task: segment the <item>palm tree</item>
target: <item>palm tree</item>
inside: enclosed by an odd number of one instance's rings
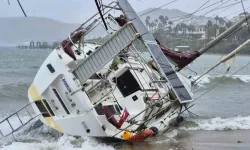
[[[163,15],[161,15],[160,14],[159,19],[162,25],[164,25],[164,19],[165,19]]]
[[[166,26],[168,22],[168,17],[166,15],[165,18],[162,14],[161,16],[160,14],[159,19],[161,22],[164,28]]]
[[[156,29],[158,26],[158,19],[155,19],[154,21],[156,25]]]
[[[177,36],[179,29],[181,29],[180,23],[179,25],[178,23],[175,27],[175,33]]]
[[[170,26],[168,26],[169,35],[171,35],[172,29],[172,27]]]
[[[147,27],[150,28],[150,18],[151,20],[150,16],[147,16],[145,22]]]
[[[157,25],[155,22],[150,23],[152,24],[153,29],[156,29]]]
[[[216,25],[219,19],[218,14],[215,18],[216,23]]]
[[[172,21],[168,21],[168,23],[172,28],[173,22]]]
[[[189,30],[190,28],[189,32],[190,30],[193,36],[193,31],[195,30],[195,26],[191,24],[190,26],[189,24]]]
[[[166,15],[164,18],[164,26],[166,26],[168,22],[168,18],[169,19]]]
[[[183,36],[185,34],[187,26],[185,23],[181,23],[181,27],[183,32]]]
[[[207,25],[206,23],[207,33],[206,34],[209,39],[211,36],[209,33],[209,30],[212,26],[213,25],[211,20],[208,20]]]

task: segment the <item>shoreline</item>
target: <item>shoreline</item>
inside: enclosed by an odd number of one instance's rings
[[[250,133],[250,130],[238,130],[216,131],[206,131],[202,130],[192,131],[188,131],[178,130],[177,134],[173,137],[164,135],[157,137],[150,138],[145,142],[136,143],[132,144],[124,144],[116,148],[116,149],[121,150],[132,150],[136,149],[151,150],[177,150],[175,149],[182,150],[218,150],[216,149],[223,150],[233,150],[238,149],[245,150],[249,150],[250,145],[250,141],[249,137]]]

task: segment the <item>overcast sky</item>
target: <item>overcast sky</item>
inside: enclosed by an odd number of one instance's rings
[[[96,8],[94,4],[94,0],[20,0],[28,16],[33,16],[50,18],[61,21],[71,23],[80,23],[92,14],[96,12]],[[162,8],[174,9],[178,9],[186,12],[191,13],[208,1],[209,0],[177,0],[177,1],[167,6]],[[23,16],[21,10],[18,6],[17,0],[9,0],[11,5],[8,5],[8,0],[0,0],[0,17],[10,17]],[[158,7],[173,0],[129,0],[129,1],[136,11],[141,11],[150,8]],[[221,12],[220,15],[223,16],[227,16],[231,17],[243,11],[242,8],[241,3],[240,3],[228,9],[224,8],[225,9],[217,9],[217,11],[208,14],[207,16],[213,16],[217,15],[217,13]],[[216,2],[220,2],[212,7],[211,7],[201,11],[200,13],[207,11],[219,6],[224,2],[227,2],[222,6],[226,6],[235,3],[240,2],[240,0],[210,0],[204,7],[208,6]],[[250,11],[250,0],[243,0],[246,9]],[[103,0],[103,3],[107,3],[112,0]]]

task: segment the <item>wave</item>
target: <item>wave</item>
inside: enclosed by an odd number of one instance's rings
[[[219,81],[223,80],[223,83],[237,82],[240,83],[250,83],[250,75],[231,75],[233,76],[228,75],[224,76],[222,75],[212,76],[210,75],[206,75],[202,77],[202,78],[197,81],[198,85],[201,86],[211,83],[215,82],[219,82]],[[191,78],[194,80],[197,79],[199,76],[198,75]]]
[[[24,142],[13,142],[12,144],[5,146],[2,147],[2,150],[11,150],[15,149],[22,150],[39,150],[44,149],[44,150],[48,149],[48,150],[52,149],[61,150],[85,150],[83,149],[92,150],[114,150],[114,148],[113,147],[98,143],[93,140],[86,138],[85,139],[83,142],[78,140],[72,136],[64,135],[56,141],[46,141],[46,139],[43,140],[45,141],[37,142],[32,142],[28,143]],[[77,145],[71,144],[77,142],[82,142],[81,144]]]
[[[0,97],[3,99],[8,99],[12,100],[13,99],[18,100],[23,99],[27,99],[27,92],[30,85],[30,83],[26,83],[18,82],[19,83],[14,83],[2,85],[0,85]]]
[[[188,119],[184,122],[182,127],[180,127],[180,129],[185,130],[235,130],[250,129],[250,116],[245,117],[237,116],[239,117],[223,119],[219,117],[214,118],[210,119],[204,119],[192,118]]]
[[[115,149],[111,146],[101,143],[94,139],[89,137],[84,137],[78,138],[68,135],[65,134],[63,135],[55,130],[45,125],[39,120],[38,119],[33,121],[29,124],[23,128],[18,131],[14,134],[15,139],[15,141],[11,135],[6,138],[1,138],[0,136],[0,149],[3,150],[11,150],[15,149],[24,150],[39,150],[44,149],[44,150],[48,149],[67,150],[78,150],[83,149],[94,150],[98,149],[99,150],[113,150]],[[6,130],[9,130],[5,124],[1,131],[5,132],[9,132]],[[13,122],[14,126],[18,126],[19,122]],[[21,119],[27,119],[27,116],[21,116]],[[2,117],[0,120],[3,119]]]

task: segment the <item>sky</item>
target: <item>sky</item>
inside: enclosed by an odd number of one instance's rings
[[[97,11],[94,0],[20,0],[21,3],[26,12],[27,16],[32,16],[49,18],[60,21],[70,23],[81,23],[94,13],[98,12]],[[229,9],[225,8],[218,9],[214,9],[223,3],[226,3],[220,7],[229,5],[235,3],[240,2],[240,0],[176,0],[176,1],[162,8],[174,9],[178,9],[186,12],[191,13],[200,7],[205,3],[207,4],[203,8],[212,4],[218,2],[217,4],[210,7],[199,12],[201,14],[212,9],[217,10],[213,12],[206,15],[214,17],[218,14],[222,16],[228,16],[229,18],[243,11],[241,3],[239,3]],[[23,15],[21,9],[20,9],[16,0],[9,0],[11,5],[8,5],[8,0],[0,0],[0,18],[7,17],[22,17]],[[134,9],[139,12],[144,10],[148,8],[155,8],[163,5],[174,0],[129,0]],[[244,5],[247,11],[250,11],[250,0],[243,0]],[[113,0],[103,0],[103,3],[106,4]]]

